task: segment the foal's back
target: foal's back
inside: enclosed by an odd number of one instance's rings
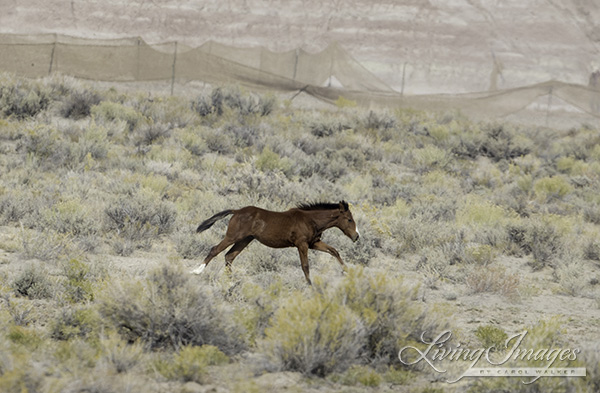
[[[306,215],[302,210],[295,208],[282,212],[278,212],[267,210],[252,206],[248,206],[236,211],[229,224],[228,231],[228,235],[238,239],[240,236],[247,237],[251,237],[268,246],[275,248],[291,247],[296,245],[297,241],[301,238],[305,238],[311,230],[310,224],[308,224]]]

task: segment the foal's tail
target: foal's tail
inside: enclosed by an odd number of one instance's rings
[[[199,225],[196,231],[198,233],[202,232],[209,228],[217,221],[224,218],[229,215],[233,214],[235,210],[226,210],[216,214],[203,222]]]

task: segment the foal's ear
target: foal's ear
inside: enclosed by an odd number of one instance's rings
[[[340,211],[345,212],[349,210],[349,206],[347,202],[345,201],[340,201],[339,203]]]

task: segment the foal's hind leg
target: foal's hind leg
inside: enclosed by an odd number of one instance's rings
[[[245,247],[247,247],[254,238],[255,237],[249,236],[235,243],[233,247],[226,253],[225,258],[226,264],[226,268],[229,272],[231,269],[231,264],[233,261]]]
[[[212,259],[231,245],[235,243],[235,240],[233,240],[227,236],[219,244],[211,248],[209,253],[205,259],[202,264],[191,272],[195,274],[200,274],[205,269],[207,265]]]

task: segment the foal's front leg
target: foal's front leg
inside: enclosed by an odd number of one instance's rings
[[[297,246],[298,249],[301,262],[301,266],[308,284],[312,285],[309,275],[308,251],[308,244],[302,244]]]
[[[310,248],[316,250],[328,253],[336,258],[341,265],[344,272],[347,268],[342,259],[338,251],[333,247],[329,245],[322,241],[317,241],[310,246]]]

